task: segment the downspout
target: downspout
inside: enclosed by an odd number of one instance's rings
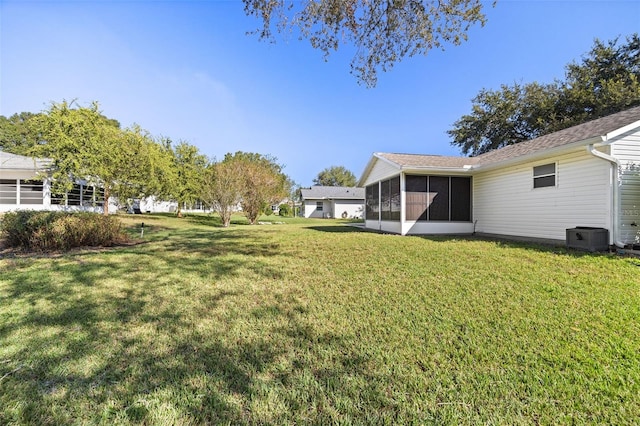
[[[613,241],[616,246],[623,249],[626,245],[618,239],[619,237],[620,217],[619,219],[620,191],[619,186],[617,183],[617,175],[621,165],[619,161],[614,157],[596,150],[594,144],[589,144],[587,147],[587,151],[592,155],[607,161],[611,163],[611,174],[613,190],[613,208],[612,219],[613,228],[612,232],[613,236]]]

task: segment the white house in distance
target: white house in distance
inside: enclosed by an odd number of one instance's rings
[[[67,194],[58,194],[52,193],[50,180],[47,176],[50,160],[33,158],[0,151],[0,212],[4,212],[16,210],[44,210],[89,211],[102,213],[104,206],[104,190],[97,186],[93,186],[79,179]],[[111,214],[117,212],[118,206],[115,200],[110,200],[108,209]]]
[[[400,234],[481,234],[560,242],[565,240],[567,229],[579,227],[603,228],[608,230],[609,244],[621,247],[640,243],[640,106],[527,141],[499,149],[474,157],[454,157],[425,155],[374,153],[360,178],[359,185],[366,188],[365,228]]]
[[[365,192],[364,188],[350,187],[324,186],[312,186],[314,187],[301,189],[303,216],[307,218],[353,218],[362,219],[364,212],[364,204]]]
[[[54,194],[51,190],[51,182],[46,176],[50,161],[46,159],[38,159],[4,152],[0,151],[0,212],[16,210],[76,210],[102,212],[104,203],[104,192],[101,188],[78,181],[67,194]],[[118,207],[114,204],[109,206],[109,211],[114,213]]]

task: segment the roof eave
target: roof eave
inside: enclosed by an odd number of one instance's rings
[[[608,133],[603,136],[603,144],[608,144],[612,143],[614,139],[620,136],[633,131],[640,128],[640,120],[634,122],[620,128],[614,130]]]
[[[454,173],[469,174],[473,169],[473,165],[466,165],[462,167],[447,167],[421,166],[405,166],[401,167],[401,171],[406,173],[409,172],[425,172],[448,173]]]

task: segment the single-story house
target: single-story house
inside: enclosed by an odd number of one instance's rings
[[[101,188],[90,185],[82,181],[77,181],[67,194],[58,194],[52,193],[51,182],[46,176],[50,161],[46,159],[38,159],[4,152],[0,151],[0,212],[15,210],[78,210],[102,212],[104,201],[104,192]]]
[[[104,189],[81,180],[76,181],[71,190],[65,194],[52,193],[51,180],[47,177],[50,160],[46,159],[40,159],[8,153],[0,151],[0,212],[16,210],[58,210],[103,212],[104,204]],[[109,212],[115,213],[118,207],[110,199]]]
[[[314,186],[310,188],[302,188],[301,192],[303,216],[307,218],[354,218],[363,219],[365,192],[364,188],[350,187],[324,186]]]
[[[400,234],[479,234],[565,242],[567,229],[579,227],[603,228],[608,230],[609,244],[622,247],[640,242],[640,107],[635,107],[612,115],[473,157],[463,157],[383,153],[374,153],[358,182],[366,190],[365,228]]]

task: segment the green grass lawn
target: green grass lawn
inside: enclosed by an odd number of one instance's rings
[[[283,224],[251,226],[237,223],[224,230],[210,216],[176,218],[147,216],[126,218],[133,234],[139,235],[139,221],[145,221],[144,244],[101,250],[87,250],[51,256],[6,256],[0,260],[0,424],[388,424],[634,424],[640,419],[640,260],[604,254],[588,254],[556,248],[462,238],[403,237],[364,232],[335,221],[292,219]]]

